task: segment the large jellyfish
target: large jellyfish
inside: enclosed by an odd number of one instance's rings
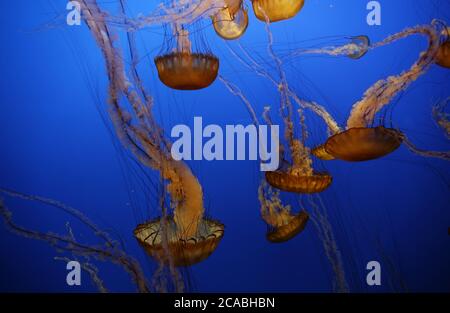
[[[397,94],[405,89],[414,81],[427,71],[434,61],[439,48],[439,24],[435,22],[431,25],[419,26],[407,29],[371,46],[371,48],[379,47],[409,36],[413,34],[420,34],[425,36],[429,39],[429,44],[427,50],[421,53],[418,60],[414,63],[410,69],[396,76],[391,76],[386,79],[377,82],[365,92],[363,99],[353,105],[353,108],[347,121],[347,128],[345,131],[336,133],[328,139],[324,145],[313,149],[313,153],[320,158],[329,160],[335,158],[347,161],[366,161],[382,157],[396,150],[401,144],[405,137],[400,131],[393,129],[380,126],[376,127],[372,127],[375,116],[383,107],[392,101]]]
[[[219,59],[211,53],[193,52],[188,30],[176,24],[173,27],[176,40],[176,46],[173,51],[160,55],[155,58],[155,62],[160,80],[167,86],[174,89],[183,90],[195,90],[205,88],[213,83],[217,76],[219,65]]]
[[[304,0],[252,0],[252,4],[255,15],[259,20],[266,22],[267,19],[270,22],[274,22],[288,19],[294,17],[303,8],[304,4]]]
[[[128,148],[142,164],[159,172],[162,178],[168,182],[166,187],[170,198],[170,206],[173,210],[173,215],[163,216],[157,226],[155,221],[151,221],[138,226],[135,231],[138,241],[144,245],[153,257],[168,262],[172,265],[189,265],[202,260],[209,256],[216,247],[223,235],[224,226],[218,222],[204,218],[203,193],[201,185],[186,163],[172,159],[169,149],[170,144],[153,118],[151,111],[153,100],[143,88],[138,73],[134,70],[135,87],[126,76],[123,61],[111,35],[111,30],[102,18],[104,14],[95,1],[83,0],[81,4],[82,12],[91,31],[104,56],[109,79],[109,99],[110,105],[109,112],[119,138],[124,146]],[[130,111],[120,104],[121,94],[128,101],[132,110]],[[133,49],[135,45],[129,44],[133,60],[132,64],[137,64],[137,53]],[[165,248],[165,253],[171,257],[162,258],[159,250],[161,246]],[[215,244],[211,245],[211,238],[214,238]]]

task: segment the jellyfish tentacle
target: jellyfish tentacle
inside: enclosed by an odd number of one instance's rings
[[[71,235],[67,236],[51,233],[45,233],[28,229],[17,224],[13,220],[11,211],[7,209],[2,200],[0,200],[0,215],[9,229],[13,232],[23,237],[44,241],[48,243],[60,251],[65,251],[83,257],[92,257],[101,261],[108,260],[122,267],[131,277],[139,292],[150,292],[149,288],[142,270],[138,262],[126,254],[123,250],[119,249],[117,245],[110,245],[92,246],[80,243],[74,239]],[[24,199],[32,201],[43,198],[37,197],[28,197],[24,194],[14,193],[18,196]],[[92,229],[92,224],[85,216],[80,220]],[[49,204],[59,207],[66,211],[67,207],[63,205],[61,208],[59,202],[50,202]],[[70,209],[74,216],[83,216],[82,213],[74,209]],[[93,229],[95,235],[104,234],[104,232],[96,228]],[[12,192],[7,192],[7,194],[14,196]]]
[[[415,146],[407,136],[403,134],[403,142],[410,151],[420,156],[426,157],[430,157],[442,159],[448,161],[450,161],[450,151],[433,151],[421,149]]]
[[[391,102],[393,97],[403,90],[427,71],[430,66],[434,63],[434,60],[440,45],[440,37],[435,24],[431,25],[427,25],[410,28],[389,37],[380,44],[376,44],[371,47],[376,47],[413,34],[420,34],[428,37],[428,46],[426,50],[420,54],[418,60],[406,71],[396,76],[392,76],[378,81],[364,93],[363,98],[354,104],[347,122],[347,129],[359,127],[367,127],[371,125],[375,117],[376,113],[380,111],[384,106]]]

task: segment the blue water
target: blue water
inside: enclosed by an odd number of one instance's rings
[[[55,199],[77,208],[102,228],[123,241],[127,252],[138,259],[149,277],[155,266],[132,237],[134,226],[158,214],[157,189],[148,187],[140,169],[115,140],[106,113],[107,79],[101,54],[86,26],[68,27],[57,16],[65,14],[65,1],[0,1],[1,74],[0,98],[0,187]],[[329,163],[317,162],[316,167],[329,171],[334,177],[333,185],[322,194],[343,258],[350,290],[368,292],[399,291],[450,291],[450,235],[449,163],[444,161],[419,157],[402,147],[383,159],[357,164],[334,161]],[[257,193],[260,178],[259,165],[256,161],[194,161],[189,163],[202,184],[208,214],[226,225],[225,235],[218,249],[205,261],[183,272],[189,280],[189,290],[210,292],[233,291],[331,291],[333,274],[312,222],[299,237],[280,245],[272,245],[264,238],[267,229],[260,217]],[[313,45],[315,38],[326,44],[331,36],[368,35],[374,42],[407,27],[430,22],[435,17],[450,23],[449,1],[411,0],[382,1],[382,26],[367,26],[366,0],[322,1],[309,0],[302,11],[293,19],[273,25],[276,50],[284,51]],[[358,61],[345,58],[321,57],[300,58],[286,65],[291,84],[301,95],[324,105],[343,126],[351,107],[376,80],[407,70],[427,44],[422,37],[410,37],[392,45],[372,51]],[[155,99],[155,115],[168,133],[174,124],[192,124],[194,116],[202,116],[205,124],[250,124],[251,120],[243,104],[228,92],[218,80],[206,90],[191,92],[172,91],[158,81],[153,60],[163,41],[162,30],[152,29],[139,32],[138,49],[143,57],[138,67],[146,86]],[[57,292],[96,291],[84,272],[81,286],[69,287],[66,283],[66,264],[53,258],[59,254],[46,243],[18,237],[0,226],[0,291]],[[431,105],[449,96],[450,74],[448,70],[434,66],[394,102],[390,110],[393,125],[407,134],[414,143],[425,149],[450,150],[450,143],[431,118]],[[276,116],[277,92],[234,59],[223,42],[209,26],[205,33],[212,51],[221,58],[221,74],[236,83],[251,99],[258,113],[267,105],[273,106],[272,115]],[[90,232],[59,210],[31,202],[5,197],[5,202],[19,224],[41,231],[66,232],[65,223],[69,220],[79,241],[95,243]],[[114,291],[134,291],[129,278],[119,267],[106,263],[96,263],[107,287]],[[250,25],[241,42],[250,50],[264,54],[267,41],[263,23],[257,21],[249,7]],[[366,264],[374,259],[382,264],[382,286],[366,286]],[[317,144],[326,138],[320,120],[310,119],[311,144]],[[129,5],[133,14],[146,9],[144,1],[131,1]],[[294,204],[293,211],[300,210],[293,196],[284,196]],[[154,172],[148,171],[154,183],[159,182]],[[116,9],[117,2],[107,6]]]

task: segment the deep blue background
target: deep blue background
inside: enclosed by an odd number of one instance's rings
[[[1,1],[0,54],[0,186],[57,199],[78,208],[100,226],[123,240],[129,253],[139,259],[148,273],[155,267],[132,237],[132,229],[139,223],[158,213],[155,191],[138,178],[135,165],[116,144],[102,118],[105,114],[107,82],[102,58],[86,27],[67,27],[64,23],[65,1]],[[333,173],[335,183],[323,195],[345,262],[347,275],[353,290],[370,292],[398,290],[400,280],[411,291],[450,291],[450,238],[446,231],[450,225],[449,166],[445,161],[417,157],[403,147],[386,158],[361,164],[350,164],[338,161],[316,165]],[[257,191],[260,173],[256,162],[223,162],[192,162],[191,166],[203,185],[208,213],[226,225],[225,237],[217,250],[209,259],[187,271],[191,289],[197,291],[330,291],[333,276],[312,223],[302,235],[283,245],[271,245],[265,239],[266,226],[260,218]],[[273,25],[276,47],[280,53],[314,45],[318,37],[321,44],[332,43],[328,36],[368,35],[374,42],[414,24],[429,23],[433,17],[449,21],[449,1],[411,0],[382,1],[382,26],[370,27],[366,24],[366,1],[309,0],[296,18]],[[287,65],[291,84],[301,95],[325,105],[340,123],[344,124],[350,108],[375,81],[408,68],[427,45],[422,37],[412,37],[394,44],[371,52],[357,62],[346,58],[318,57],[300,58]],[[141,31],[138,37],[140,56],[146,56],[138,66],[146,85],[155,98],[155,115],[168,131],[176,123],[192,123],[194,116],[202,116],[205,124],[251,123],[245,107],[217,81],[209,88],[196,92],[173,92],[158,81],[152,60],[162,43],[163,37],[160,28]],[[52,258],[58,254],[45,243],[21,238],[10,233],[2,226],[0,230],[0,291],[95,291],[85,274],[82,287],[68,287],[65,283],[65,264]],[[393,103],[392,123],[423,148],[449,150],[450,144],[431,118],[431,104],[450,95],[450,71],[434,66]],[[229,54],[225,44],[208,28],[206,32],[212,51],[221,57],[221,74],[238,84],[253,102],[259,115],[265,105],[277,106],[276,91],[244,68]],[[6,203],[19,223],[38,230],[64,232],[64,224],[69,218],[58,210],[27,202],[7,198]],[[112,291],[132,291],[133,287],[125,273],[115,265],[99,263],[100,274]],[[241,43],[250,50],[265,53],[266,35],[263,24],[255,19],[250,7],[250,26]],[[365,287],[365,266],[371,259],[382,262],[382,287]],[[321,122],[313,118],[310,123],[312,145],[326,138]],[[89,232],[72,221],[78,239],[93,242]],[[130,13],[149,12],[144,1],[131,1]],[[108,8],[118,8],[113,0]]]

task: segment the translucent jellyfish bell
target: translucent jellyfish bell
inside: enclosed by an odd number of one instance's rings
[[[270,22],[274,22],[288,19],[293,17],[303,8],[304,4],[304,0],[252,0],[252,4],[255,15],[260,21],[266,22],[266,15]]]
[[[248,26],[248,15],[247,10],[242,8],[237,11],[233,16],[230,11],[226,8],[222,9],[213,18],[213,22],[214,28],[217,34],[224,39],[229,40],[233,40],[238,38],[242,36],[245,32]]]
[[[351,46],[351,51],[347,56],[350,58],[355,59],[359,59],[367,53],[370,45],[370,40],[367,36],[363,35],[359,36],[351,37],[351,41],[350,48]]]
[[[159,218],[137,226],[134,232],[136,238],[150,256],[162,263],[168,263],[169,259],[173,262],[174,266],[189,266],[201,262],[210,256],[215,250],[223,237],[224,231],[224,225],[216,221],[206,219],[202,219],[199,224],[197,234],[191,237],[185,237],[182,232],[178,231],[172,215],[163,221]],[[167,245],[165,249],[163,234],[166,234]],[[164,231],[161,229],[164,222]]]

